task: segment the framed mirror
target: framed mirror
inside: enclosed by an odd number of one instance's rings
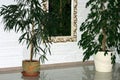
[[[44,1],[43,5],[43,9],[47,10],[52,18],[51,17],[49,26],[53,28],[51,29],[50,27],[49,30],[51,34],[49,35],[52,35],[52,38],[51,38],[53,42],[73,42],[77,40],[77,0],[42,0]]]

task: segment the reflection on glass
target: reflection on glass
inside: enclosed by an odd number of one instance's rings
[[[82,67],[83,69],[83,73],[81,73],[85,76],[82,77],[82,80],[93,80],[94,76],[93,69],[94,71],[94,67],[92,66],[84,66]]]
[[[48,76],[48,74],[43,71],[43,72],[40,73],[40,80],[50,80]]]
[[[36,77],[28,77],[22,76],[22,79],[25,80],[50,80],[46,78],[48,78],[46,73],[42,72],[40,72],[40,76]]]
[[[96,70],[94,80],[112,80],[112,72],[97,72]]]
[[[39,80],[40,77],[28,77],[22,76],[22,79],[25,80]]]
[[[120,64],[117,64],[113,66],[113,75],[112,76],[113,80],[120,80]]]

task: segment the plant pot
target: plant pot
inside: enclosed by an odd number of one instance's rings
[[[22,63],[23,71],[22,72],[23,76],[25,76],[34,77],[39,76],[40,70],[40,62],[36,60],[31,61],[29,60],[24,60]]]
[[[94,59],[95,67],[96,71],[101,72],[111,72],[112,70],[113,63],[112,65],[111,62],[111,56],[112,58],[111,52],[108,52],[108,55],[107,53],[105,57],[104,53],[106,52],[102,51],[104,52],[100,51],[95,55],[94,54]]]

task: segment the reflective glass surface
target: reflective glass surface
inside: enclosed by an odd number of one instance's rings
[[[72,67],[57,68],[53,69],[41,70],[40,72],[40,76],[38,77],[23,77],[21,73],[21,71],[11,72],[3,72],[5,73],[0,72],[0,80],[120,80],[120,64],[116,64],[113,68],[113,71],[108,73],[104,73],[98,72],[95,71],[94,65],[83,65]]]

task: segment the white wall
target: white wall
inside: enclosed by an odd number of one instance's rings
[[[50,56],[51,55],[46,56],[48,57],[48,61],[46,61],[46,64],[62,63],[67,62],[71,62],[82,61],[83,56],[82,51],[83,50],[79,49],[77,43],[80,38],[79,25],[80,27],[81,22],[85,19],[88,12],[90,12],[86,9],[85,8],[85,4],[86,0],[78,0],[78,17],[77,34],[77,42],[73,42],[59,43],[53,43],[51,47],[52,55]],[[0,68],[11,67],[16,67],[21,66],[22,62],[22,61],[26,56],[27,55],[25,49],[22,45],[18,43],[18,39],[20,34],[16,34],[13,32],[4,32],[4,28],[3,30],[4,25],[1,22],[0,24]],[[15,0],[0,0],[0,6],[4,4],[14,3],[12,2]],[[0,20],[1,21],[1,17]]]
[[[18,39],[20,34],[16,34],[13,32],[4,32],[4,28],[3,30],[4,25],[1,23],[0,24],[0,68],[7,67],[14,67],[21,66],[22,62],[22,60],[26,57],[26,53],[24,52],[27,52],[23,50],[25,50],[23,46],[18,43]],[[48,55],[48,61],[46,61],[46,64],[50,64],[59,63],[69,62],[82,61],[82,50],[79,49],[77,43],[78,42],[68,42],[64,43],[53,43],[51,47],[52,55]],[[77,34],[77,40],[81,39],[80,38],[79,27],[81,23],[84,19],[86,16],[88,11],[84,8],[86,0],[78,0],[78,25],[77,29],[78,27]],[[0,6],[4,4],[14,3],[12,2],[15,0],[0,0]],[[1,21],[1,17],[0,20]]]

